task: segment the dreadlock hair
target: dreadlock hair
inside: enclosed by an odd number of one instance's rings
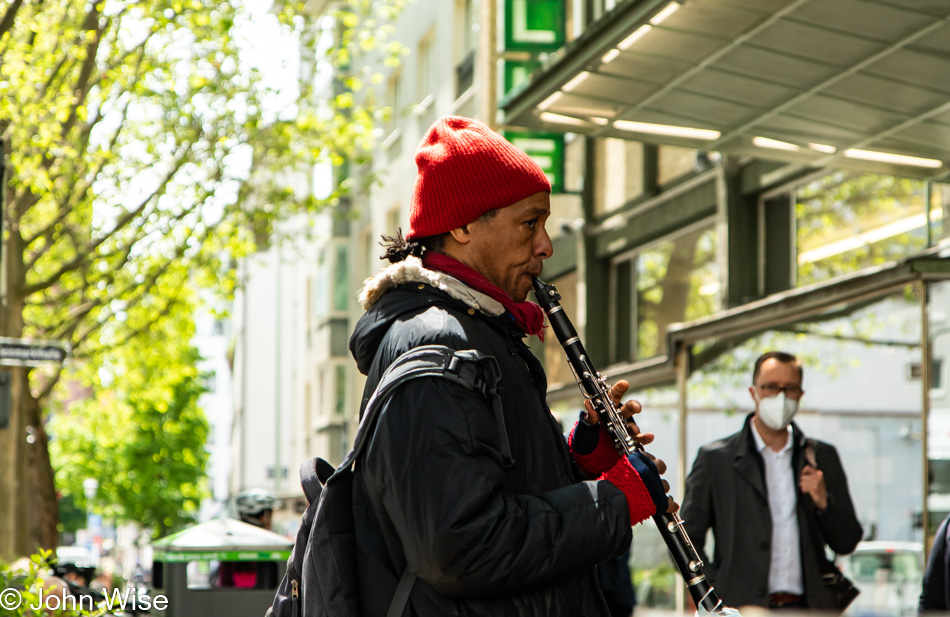
[[[396,232],[391,236],[383,234],[379,243],[384,249],[384,253],[380,258],[394,264],[403,261],[410,256],[421,258],[424,253],[429,250],[440,252],[444,245],[445,237],[448,232],[411,241],[406,240],[403,236],[401,228],[397,228]]]
[[[404,238],[401,227],[391,236],[383,234],[379,243],[384,249],[384,254],[379,258],[394,264],[403,261],[410,256],[421,258],[426,251],[441,252],[444,247],[445,241],[450,232],[447,232],[410,241]],[[484,222],[492,221],[498,210],[490,210],[479,216],[477,220]]]

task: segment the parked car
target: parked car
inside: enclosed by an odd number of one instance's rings
[[[866,541],[860,543],[853,554],[839,559],[840,568],[862,592],[844,614],[854,617],[873,615],[915,615],[923,577],[924,559],[922,544],[918,542]]]
[[[90,550],[83,546],[58,546],[55,551],[57,562],[61,564],[72,564],[82,567],[95,566],[95,560]]]

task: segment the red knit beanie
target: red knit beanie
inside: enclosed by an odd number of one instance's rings
[[[470,223],[486,212],[508,206],[536,193],[552,191],[550,182],[541,169],[530,157],[479,121],[462,117],[448,116],[438,119],[432,126],[415,154],[418,171],[411,204],[409,230],[405,237],[410,240],[441,234]]]

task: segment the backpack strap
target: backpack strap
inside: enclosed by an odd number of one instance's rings
[[[942,522],[944,533],[942,534],[943,550],[943,559],[944,563],[943,576],[945,580],[949,571],[950,573],[950,516]],[[944,606],[950,607],[950,586],[944,585],[942,581],[938,581],[943,588],[944,599],[945,603]],[[939,540],[935,539],[935,543]]]
[[[421,377],[440,377],[458,384],[486,398],[491,398],[494,418],[500,439],[501,454],[506,468],[512,467],[514,463],[505,426],[498,386],[501,375],[499,367],[494,357],[483,354],[475,350],[455,350],[442,345],[427,345],[414,348],[402,354],[386,369],[365,408],[356,436],[354,446],[336,470],[323,459],[315,458],[302,464],[300,468],[301,484],[310,504],[319,497],[322,489],[332,475],[351,469],[373,432],[382,403],[392,395],[397,387],[410,380]],[[417,577],[406,568],[402,574],[386,617],[399,617],[404,610]]]
[[[303,463],[299,470],[301,484],[307,500],[308,504],[312,503],[319,497],[323,486],[335,470],[333,466],[322,458],[316,457]]]
[[[433,376],[445,378],[483,396],[492,398],[493,415],[500,438],[503,459],[506,469],[514,465],[505,427],[500,398],[497,387],[500,376],[500,370],[495,359],[475,350],[455,350],[442,345],[427,345],[414,348],[402,354],[387,368],[366,406],[357,433],[354,446],[340,465],[338,469],[346,469],[352,466],[356,458],[361,452],[375,427],[375,421],[382,403],[399,386],[410,379]],[[299,471],[302,488],[309,503],[313,503],[330,477],[336,470],[322,458],[313,458],[303,463]]]
[[[438,377],[445,378],[485,397],[491,397],[494,417],[499,431],[503,460],[506,467],[511,467],[513,462],[502,413],[501,400],[497,388],[500,377],[500,370],[494,357],[483,354],[475,350],[456,350],[440,345],[426,345],[409,350],[398,357],[386,370],[367,404],[355,440],[354,446],[338,469],[350,468],[364,448],[373,430],[382,404],[398,387],[407,381],[421,377]],[[387,613],[387,617],[398,617],[402,615],[417,577],[407,567],[403,571]]]
[[[387,613],[386,617],[399,617],[401,616],[408,601],[410,593],[417,577],[409,572],[407,567],[401,577]]]
[[[441,377],[458,384],[484,397],[492,399],[493,414],[499,431],[500,443],[505,466],[509,468],[514,464],[505,427],[498,387],[501,373],[495,358],[473,350],[455,350],[442,345],[427,345],[414,348],[402,354],[387,368],[367,404],[355,440],[354,446],[339,467],[343,469],[352,466],[371,436],[382,403],[390,396],[396,388],[409,380],[421,377]]]

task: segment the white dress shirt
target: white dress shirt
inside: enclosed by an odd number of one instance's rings
[[[784,447],[778,452],[767,446],[759,434],[757,429],[754,425],[752,432],[759,452],[764,462],[766,486],[772,523],[771,554],[769,581],[769,593],[782,592],[800,595],[804,592],[800,547],[800,532],[797,517],[797,490],[792,463],[792,428],[788,427],[788,438]]]

